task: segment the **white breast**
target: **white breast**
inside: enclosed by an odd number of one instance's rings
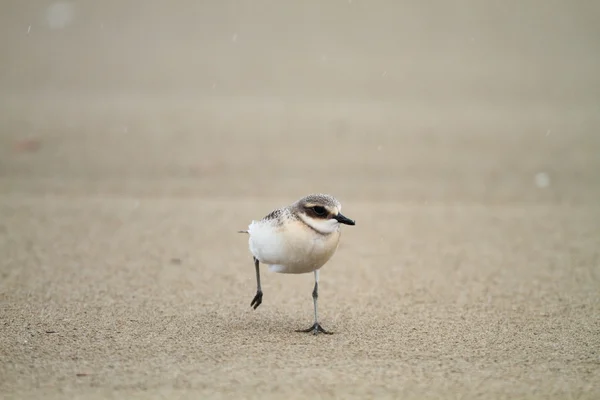
[[[298,220],[291,220],[280,226],[273,221],[258,222],[254,220],[249,227],[249,247],[252,254],[262,263],[269,265],[271,270],[276,272],[297,274],[311,272],[322,267],[331,257],[338,247],[340,234],[339,229],[327,235],[319,234]]]

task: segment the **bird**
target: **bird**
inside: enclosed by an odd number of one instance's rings
[[[256,274],[257,291],[250,305],[255,310],[262,304],[263,296],[260,277],[260,263],[268,266],[270,271],[278,273],[291,274],[313,273],[315,281],[312,294],[314,309],[314,324],[308,328],[296,330],[298,332],[333,334],[325,329],[319,323],[317,306],[318,300],[319,271],[331,258],[335,253],[339,245],[342,224],[354,226],[356,222],[341,213],[342,205],[333,195],[319,193],[305,196],[285,207],[276,209],[258,221],[252,220],[247,229],[237,232],[249,234],[249,250],[252,255]]]

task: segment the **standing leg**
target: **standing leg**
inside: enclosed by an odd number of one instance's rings
[[[320,271],[316,270],[314,271],[315,283],[312,294],[314,306],[314,319],[315,325],[318,325],[318,309],[317,305],[318,295],[318,286],[319,272]]]
[[[251,308],[252,306],[255,310],[262,302],[262,298],[263,294],[261,287],[260,279],[259,260],[256,258],[254,258],[255,268],[256,272],[257,288],[257,292],[251,303]]]
[[[306,329],[302,330],[297,330],[297,332],[311,332],[315,335],[319,333],[329,334],[333,333],[327,331],[322,328],[318,321],[318,305],[317,307],[318,299],[318,290],[319,270],[315,270],[314,273],[315,279],[315,283],[314,288],[312,294],[314,306],[314,325]]]

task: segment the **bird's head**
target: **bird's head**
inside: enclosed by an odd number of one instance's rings
[[[327,234],[335,232],[339,229],[340,224],[355,225],[355,221],[341,214],[341,203],[331,195],[323,194],[313,194],[300,199],[295,203],[295,207],[299,216],[303,222],[316,231],[322,234]]]

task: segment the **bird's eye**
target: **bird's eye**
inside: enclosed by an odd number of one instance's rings
[[[326,211],[324,207],[320,206],[315,206],[312,208],[316,215],[322,216],[326,214]]]

